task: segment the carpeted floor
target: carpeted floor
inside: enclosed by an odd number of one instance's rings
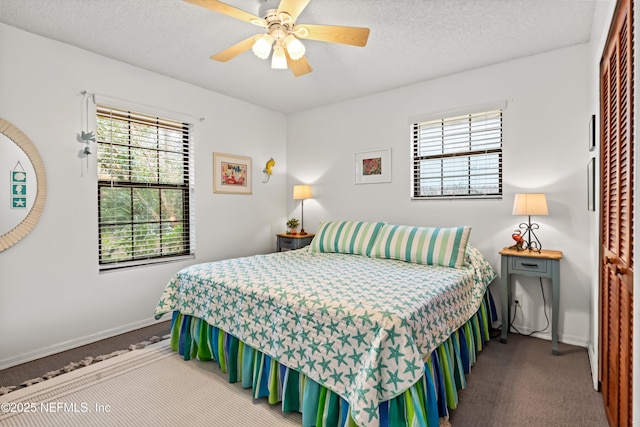
[[[467,379],[467,388],[459,392],[459,406],[451,412],[450,422],[453,427],[482,426],[557,426],[578,425],[588,427],[607,426],[602,397],[593,387],[587,349],[560,343],[560,356],[551,355],[551,342],[544,340],[509,333],[508,344],[500,344],[497,338],[486,345]],[[126,349],[132,344],[146,340],[153,336],[163,336],[169,332],[169,322],[164,322],[156,325],[26,364],[0,371],[0,385],[14,385],[90,355],[106,354],[118,350]],[[216,363],[192,362],[190,364],[219,375]],[[245,396],[238,396],[239,400],[251,406],[251,396],[247,391]],[[242,390],[238,384],[227,385]],[[231,427],[243,424],[226,424]]]
[[[271,405],[264,399],[252,400],[250,390],[244,389],[238,384],[231,384],[215,363],[205,363],[194,360],[187,362],[169,348],[169,340],[164,340],[141,349],[132,350],[121,355],[19,390],[0,397],[0,426],[78,427],[91,426],[99,427],[124,426],[235,426],[300,427],[302,416],[298,413],[282,413],[277,405]]]
[[[24,382],[41,376],[49,372],[62,368],[72,363],[76,363],[88,357],[95,357],[108,354],[116,351],[128,349],[130,345],[142,342],[154,336],[161,337],[170,333],[170,320],[168,320],[143,328],[92,343],[9,368],[0,371],[0,387],[19,387]]]
[[[608,425],[604,409],[602,394],[596,391],[593,386],[587,349],[560,343],[558,356],[551,355],[551,341],[509,333],[507,344],[502,344],[495,338],[480,354],[468,378],[468,387],[460,392],[459,407],[453,411],[450,419],[452,426],[477,427],[504,426],[530,427],[539,426],[563,426],[604,427]]]

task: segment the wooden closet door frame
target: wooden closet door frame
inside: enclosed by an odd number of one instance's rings
[[[600,226],[599,237],[600,249],[599,286],[600,304],[598,374],[606,412],[610,425],[623,426],[632,425],[635,414],[632,394],[637,394],[637,387],[633,387],[633,375],[638,376],[633,367],[633,323],[638,321],[638,316],[634,315],[633,291],[635,286],[633,254],[635,237],[634,210],[636,189],[635,164],[635,113],[634,98],[635,92],[634,17],[635,9],[633,0],[618,0],[602,57],[600,69],[600,92],[601,136],[600,159]]]

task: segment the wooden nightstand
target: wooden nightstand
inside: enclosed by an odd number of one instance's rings
[[[506,343],[510,325],[511,275],[517,274],[551,279],[552,285],[552,354],[559,355],[558,346],[559,291],[560,282],[559,261],[563,256],[562,251],[548,250],[543,250],[539,252],[521,251],[505,248],[499,252],[502,256],[501,263],[501,282],[502,328],[500,342]]]
[[[294,235],[284,234],[277,234],[277,250],[278,252],[286,250],[293,250],[302,248],[310,244],[315,234],[310,234],[300,235],[298,234]]]

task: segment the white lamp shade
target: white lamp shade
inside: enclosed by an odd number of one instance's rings
[[[252,49],[255,55],[261,59],[267,59],[271,52],[271,48],[274,40],[269,34],[266,34],[261,37],[253,44]]]
[[[296,200],[301,200],[308,199],[312,197],[311,187],[308,185],[295,185],[293,188],[293,199]]]
[[[305,54],[306,50],[303,44],[294,36],[294,35],[290,34],[285,38],[284,42],[290,57],[293,60],[297,60],[301,58]]]
[[[526,193],[524,194],[516,194],[514,201],[512,215],[536,216],[544,216],[548,215],[548,208],[545,194],[541,193]]]
[[[272,69],[287,69],[287,62],[285,53],[283,47],[278,43],[274,48],[272,57],[272,61],[271,65]]]

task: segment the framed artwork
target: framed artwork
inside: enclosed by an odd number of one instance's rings
[[[252,195],[252,159],[248,157],[213,152],[213,193],[241,194]]]
[[[588,211],[595,211],[595,158],[591,158],[587,166],[587,181],[588,203]]]
[[[355,184],[361,184],[391,182],[391,148],[374,150],[355,153]]]
[[[590,120],[589,123],[589,151],[593,151],[595,149],[596,139],[596,116],[592,115]]]
[[[27,175],[19,160],[14,170],[11,171],[11,209],[27,209]]]

